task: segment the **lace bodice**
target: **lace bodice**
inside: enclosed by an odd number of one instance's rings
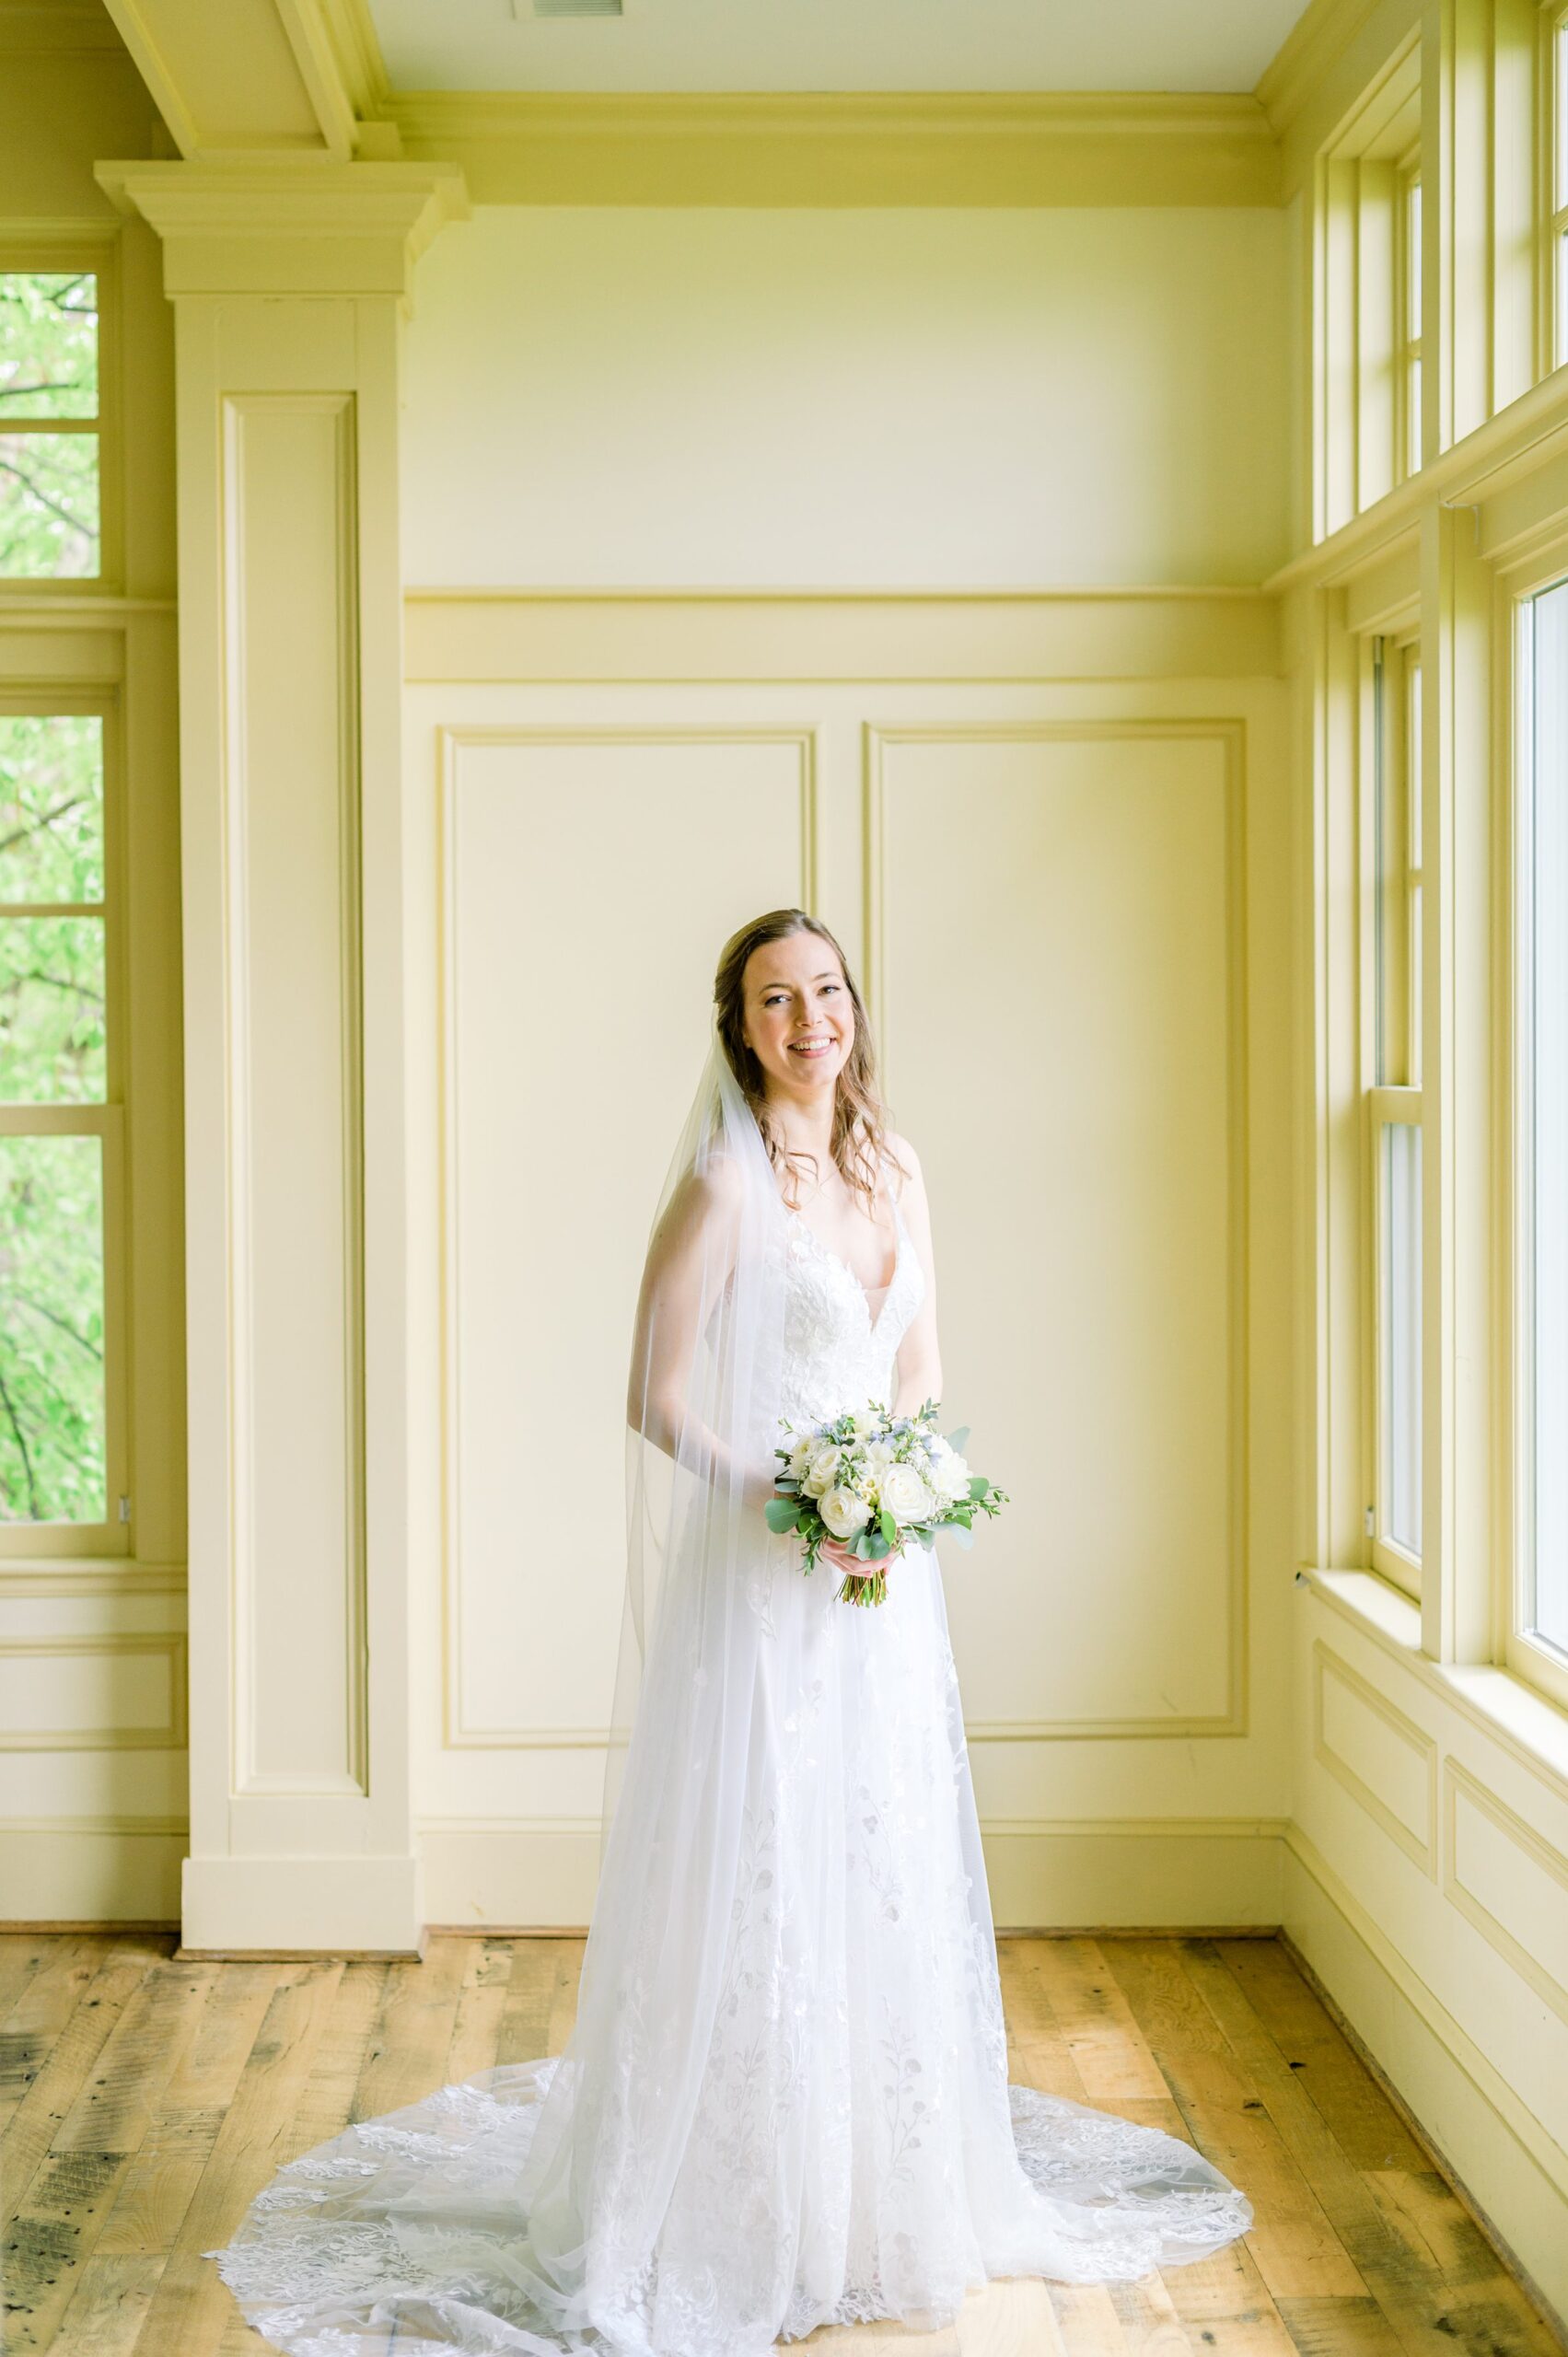
[[[877,1299],[869,1295],[847,1261],[826,1247],[798,1212],[788,1213],[786,1250],[788,1265],[783,1414],[796,1423],[819,1421],[873,1399],[892,1406],[898,1349],[923,1298],[926,1280],[896,1196],[889,1188],[897,1238],[895,1271]]]

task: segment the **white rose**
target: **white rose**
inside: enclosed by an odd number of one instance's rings
[[[880,1504],[892,1513],[898,1525],[923,1522],[931,1515],[935,1503],[932,1491],[914,1466],[900,1462],[890,1468],[881,1485]]]
[[[874,1480],[880,1480],[891,1466],[897,1461],[893,1449],[886,1441],[877,1440],[868,1444],[864,1452],[867,1472]]]
[[[808,1435],[795,1443],[787,1466],[788,1474],[798,1483],[808,1468],[815,1444]]]
[[[967,1462],[945,1438],[937,1437],[929,1445],[934,1460],[932,1481],[937,1494],[946,1504],[967,1495],[970,1475]]]
[[[835,1443],[812,1446],[807,1465],[801,1478],[801,1487],[806,1494],[819,1499],[833,1485],[842,1454],[841,1447]]]
[[[856,1492],[842,1485],[834,1485],[819,1499],[819,1510],[823,1522],[834,1538],[844,1540],[852,1538],[869,1521],[870,1508],[866,1501]]]

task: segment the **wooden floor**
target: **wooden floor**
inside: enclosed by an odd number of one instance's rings
[[[0,1936],[0,2157],[7,2350],[84,2357],[235,2357],[261,2350],[203,2250],[227,2239],[251,2195],[283,2162],[359,2118],[392,2109],[474,2070],[559,2050],[572,2024],[580,1940],[435,1937],[424,1964],[177,1963],[170,1936]],[[883,2345],[963,2357],[1524,2357],[1561,2346],[1275,1941],[1132,1937],[1005,1940],[1001,1951],[1015,2078],[1166,2129],[1194,2142],[1250,2195],[1255,2228],[1212,2261],[1151,2275],[1136,2285],[1077,2289],[1019,2280],[992,2283],[947,2333],[914,2335],[892,2325],[819,2332],[798,2346],[822,2357]]]

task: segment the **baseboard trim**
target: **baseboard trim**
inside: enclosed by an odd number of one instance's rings
[[[1232,1936],[1243,1929],[1266,1936],[1282,1921],[1283,1820],[1272,1817],[981,1818],[993,1916],[997,1924],[1034,1933],[1140,1932]],[[591,1917],[600,1865],[598,1819],[486,1820],[422,1819],[417,1828],[429,1922],[482,1933],[519,1925],[546,1935],[562,1936]]]
[[[1568,2351],[1568,2156],[1546,2125],[1499,2072],[1360,1903],[1302,1829],[1293,1824],[1285,1836],[1286,1852],[1379,1980],[1363,1994],[1369,2007],[1377,1998],[1389,2007],[1389,2041],[1400,2027],[1396,2007],[1423,2034],[1446,2082],[1422,2111],[1413,2106],[1355,2021],[1292,1923],[1289,1903],[1280,1934],[1282,1945],[1341,2030],[1483,2231],[1564,2351]],[[1490,2205],[1477,2194],[1436,2120],[1458,2118],[1463,2101],[1490,2117],[1505,2154],[1517,2158],[1519,2188],[1526,2193],[1534,2178],[1536,2200],[1520,2200],[1515,2212],[1527,2224],[1532,2210],[1541,2229],[1535,2240],[1555,2271],[1551,2281],[1496,2224]]]

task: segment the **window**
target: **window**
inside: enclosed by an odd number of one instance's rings
[[[1421,667],[1416,642],[1378,637],[1368,647],[1371,755],[1370,844],[1371,1084],[1366,1093],[1370,1256],[1370,1497],[1365,1519],[1371,1565],[1411,1594],[1419,1594],[1422,1542],[1423,1300],[1421,1020],[1422,911],[1421,839]]]
[[[100,575],[100,447],[99,322],[99,274],[92,270],[0,271],[0,578],[77,579]]]
[[[1422,304],[1421,52],[1413,34],[1380,75],[1322,156],[1316,191],[1315,275],[1319,331],[1315,341],[1315,534],[1320,540],[1379,500],[1421,464]]]
[[[1516,1662],[1568,1699],[1568,1226],[1562,1213],[1568,1199],[1568,579],[1522,600],[1519,634],[1518,788],[1516,799],[1516,1571],[1513,1641]]]
[[[27,1527],[29,1546],[48,1526],[80,1548],[87,1527],[108,1541],[120,1476],[119,1387],[108,1379],[120,1337],[104,1242],[120,1208],[120,1124],[110,884],[114,847],[106,772],[105,711],[0,709],[0,1525]]]

